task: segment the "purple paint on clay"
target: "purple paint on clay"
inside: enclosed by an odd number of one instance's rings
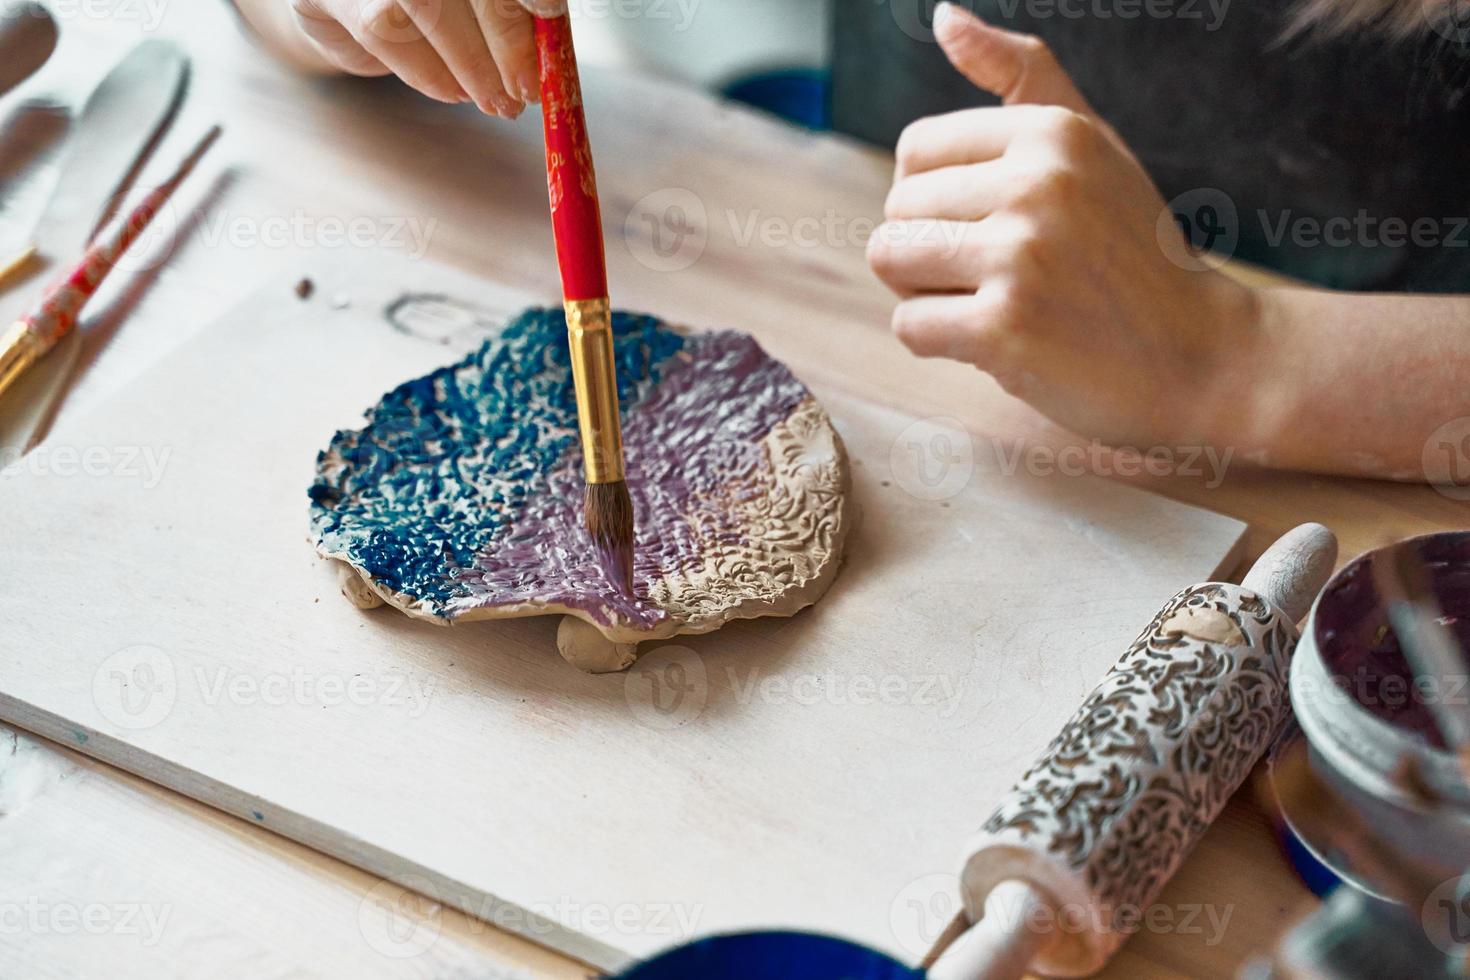
[[[619,595],[631,601],[636,601],[636,590],[631,590],[628,583],[632,583],[632,555],[620,549],[609,549],[599,542],[597,548],[599,560],[604,573],[613,584]]]
[[[777,483],[763,440],[810,396],[806,388],[747,335],[729,332],[684,336],[652,316],[613,312],[630,495],[637,515],[632,596],[584,530],[582,469],[563,311],[554,307],[526,310],[463,360],[397,386],[368,411],[364,428],[339,431],[317,459],[317,477],[308,491],[313,532],[320,553],[350,563],[401,605],[448,621],[478,610],[570,608],[601,625],[647,632],[671,616],[648,598],[668,587],[695,601],[702,596],[691,583],[713,563],[745,548],[758,528],[736,526],[772,502]]]
[[[1330,674],[1359,704],[1382,719],[1416,734],[1438,749],[1446,747],[1434,721],[1427,697],[1470,697],[1463,681],[1435,678],[1433,688],[1419,687],[1388,622],[1372,580],[1372,554],[1356,559],[1325,592],[1319,602],[1315,620],[1318,646]],[[1448,533],[1422,538],[1420,549],[1443,612],[1462,649],[1470,650],[1470,533]]]
[[[583,477],[579,450],[574,450],[550,475],[545,490],[528,499],[509,521],[514,531],[477,555],[472,567],[456,576],[467,592],[449,603],[455,611],[536,601],[576,609],[607,625],[614,619],[643,628],[653,628],[666,614],[646,600],[651,583],[669,574],[701,564],[709,553],[740,539],[734,517],[741,504],[767,489],[770,464],[760,440],[810,394],[785,366],[770,358],[751,337],[731,331],[690,336],[681,350],[662,366],[659,383],[624,414],[623,429],[629,489],[637,519],[633,567],[634,597],[625,595],[598,556],[582,524]]]

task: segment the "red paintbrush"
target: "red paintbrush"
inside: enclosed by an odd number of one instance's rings
[[[626,483],[600,210],[569,18],[562,16],[551,18],[535,17],[551,217],[562,283],[586,480],[583,520],[611,575],[625,592],[631,593],[634,514]]]

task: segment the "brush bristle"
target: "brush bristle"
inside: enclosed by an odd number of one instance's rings
[[[627,595],[632,595],[634,523],[634,510],[625,480],[611,483],[587,485],[584,500],[584,519],[586,527],[610,574]]]

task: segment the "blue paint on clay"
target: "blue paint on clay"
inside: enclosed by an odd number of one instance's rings
[[[399,386],[368,413],[368,424],[360,431],[339,431],[318,459],[318,477],[309,490],[314,535],[327,551],[345,555],[387,587],[417,599],[437,613],[470,589],[444,570],[473,568],[477,552],[498,539],[532,494],[547,492],[546,476],[575,457],[579,464],[574,393],[563,310],[556,308],[528,309],[465,360]],[[612,319],[618,363],[619,395],[624,415],[656,385],[665,364],[684,347],[685,339],[653,317],[614,311]]]

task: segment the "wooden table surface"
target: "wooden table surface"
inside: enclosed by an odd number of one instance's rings
[[[0,727],[0,976],[575,977],[591,970],[500,930],[57,745]],[[608,227],[610,274],[621,304],[692,322],[785,327],[772,351],[820,363],[828,350],[834,373],[862,364],[877,399],[920,415],[959,419],[974,437],[1050,449],[1077,443],[969,368],[911,358],[886,331],[891,300],[866,271],[863,245],[882,208],[891,158],[833,137],[810,135],[699,93],[616,72],[590,71],[586,83]],[[197,220],[178,223],[172,263],[205,259],[213,235],[257,234],[261,269],[238,269],[238,283],[201,296],[199,309],[219,312],[271,270],[295,262],[308,275],[314,250],[338,247],[350,220],[383,248],[400,248],[554,296],[558,287],[546,218],[537,115],[508,124],[418,99],[392,81],[294,78],[253,51],[219,3],[183,4],[67,5],[57,69],[92,77],[133,38],[153,30],[180,39],[196,58],[196,80],[177,140],[216,118],[228,129]],[[1231,804],[1160,900],[1164,913],[1124,948],[1106,977],[1231,977],[1313,904],[1278,852],[1265,811],[1248,787]],[[1248,521],[1252,555],[1297,522],[1318,520],[1336,531],[1346,558],[1385,538],[1464,525],[1465,506],[1427,487],[1255,471],[1237,462],[1219,484],[1205,476],[1136,477],[1146,488]],[[149,314],[148,290],[169,280],[168,269],[98,312],[83,358],[87,370],[63,411],[77,412],[186,337]]]

